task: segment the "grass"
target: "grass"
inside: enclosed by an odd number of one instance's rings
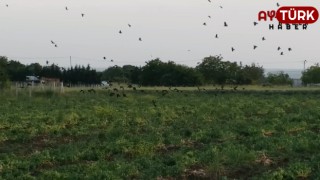
[[[0,93],[0,179],[9,179],[110,179],[235,179],[316,179],[320,177],[320,134],[320,116],[319,91],[283,91],[279,88],[274,91],[257,90],[253,89],[223,92],[219,91],[196,91],[196,88],[180,88],[183,92],[170,91],[166,96],[147,87],[145,93],[138,91],[125,91],[128,97],[109,97],[109,90],[99,90],[96,94],[82,93],[78,90],[67,90],[63,95],[48,91],[35,91],[30,98],[27,90],[20,90],[17,97],[14,90]]]

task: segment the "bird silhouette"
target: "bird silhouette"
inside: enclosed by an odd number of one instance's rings
[[[55,43],[55,47],[58,47],[57,43],[56,45]]]
[[[106,57],[103,57],[104,60],[106,60]]]
[[[209,0],[207,1],[211,3],[211,0]]]
[[[142,38],[140,36],[139,41],[142,41]]]
[[[131,27],[131,24],[128,24],[129,27]]]
[[[112,59],[109,61],[114,62],[114,60]]]
[[[256,22],[253,23],[255,27],[257,25],[259,24]]]
[[[211,18],[210,14],[208,17]]]
[[[10,5],[6,4],[6,8],[7,7]]]
[[[66,10],[68,10],[68,7],[65,7]]]
[[[288,51],[292,51],[292,48],[288,48]]]
[[[220,6],[218,6],[222,9],[224,7]]]
[[[231,48],[232,52],[235,51],[234,47]]]
[[[284,55],[283,51],[282,53],[281,51],[280,55]]]
[[[280,7],[280,5],[281,4],[277,3],[277,7]]]
[[[54,44],[55,44],[54,41],[51,40],[51,43]]]
[[[277,49],[279,51],[281,49],[280,45]]]
[[[216,33],[215,38],[218,38],[218,34],[217,35]]]
[[[86,14],[82,13],[81,16],[84,17],[85,15]]]
[[[206,26],[207,25],[204,21],[203,25]]]
[[[228,27],[228,26],[227,22],[224,22],[224,26],[227,27]]]
[[[253,49],[255,50],[258,46],[254,45]]]
[[[262,37],[262,41],[265,41],[266,40],[265,37]]]
[[[122,31],[120,29],[119,34],[122,34]]]

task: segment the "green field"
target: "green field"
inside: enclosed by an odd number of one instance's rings
[[[0,179],[160,179],[288,179],[320,179],[320,91],[281,91],[286,88],[280,88],[276,91],[267,90],[251,91],[247,90],[229,91],[197,91],[193,88],[180,92],[170,91],[165,95],[151,88],[144,92],[138,91],[125,91],[127,97],[110,96],[108,90],[99,90],[95,93],[81,93],[77,90],[68,90],[63,94],[54,93],[48,90],[43,92],[34,92],[30,98],[28,92],[20,90],[17,97],[14,90],[0,93]]]

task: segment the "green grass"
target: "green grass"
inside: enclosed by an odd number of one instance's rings
[[[126,91],[127,98],[110,97],[108,90],[100,90],[95,94],[82,94],[76,90],[68,90],[63,95],[48,91],[35,91],[30,99],[27,90],[20,90],[17,97],[14,90],[0,93],[0,179],[138,179],[202,178],[213,179],[316,179],[320,177],[320,102],[320,91],[281,91],[249,90],[234,92],[207,91],[197,92],[195,87],[183,89],[182,93],[171,91],[165,96],[155,91]],[[152,100],[156,100],[156,108],[153,104]]]

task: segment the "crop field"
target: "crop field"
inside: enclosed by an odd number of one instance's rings
[[[17,97],[15,91],[0,92],[0,179],[156,179],[160,180],[171,179],[316,179],[320,177],[320,91],[253,91],[249,90],[237,91],[200,91],[193,90],[173,91],[163,94],[161,90],[146,89],[145,91],[124,90],[126,97],[111,96],[109,90],[96,90],[96,93],[81,93],[77,90],[68,90],[64,94],[56,93],[49,90],[34,92],[30,98],[28,92],[20,92]]]

